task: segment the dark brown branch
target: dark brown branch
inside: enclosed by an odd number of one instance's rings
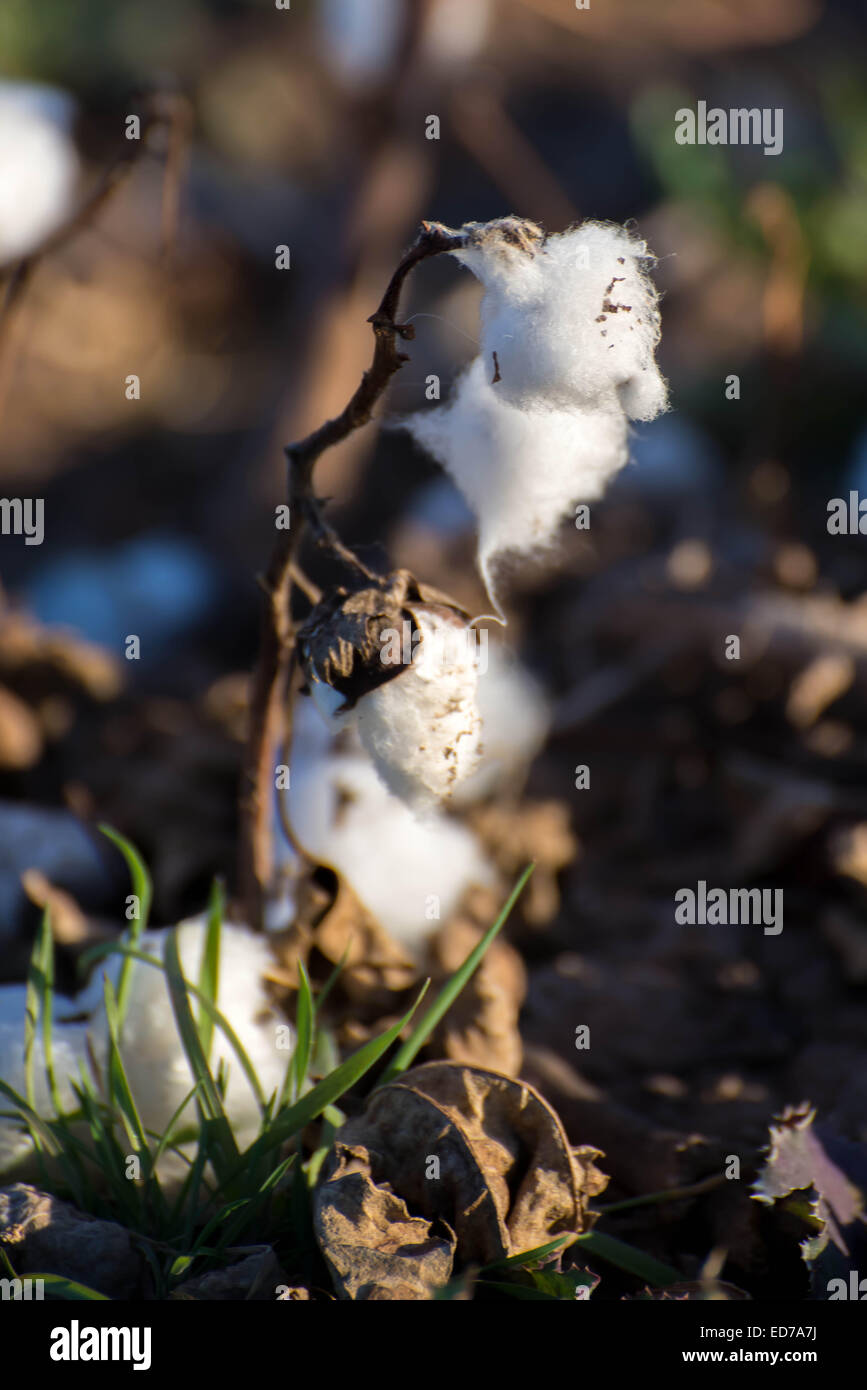
[[[464,245],[463,235],[438,223],[423,222],[416,240],[396,268],[376,312],[369,319],[376,337],[372,362],[344,410],[302,440],[286,447],[288,474],[287,498],[290,511],[290,529],[280,533],[264,581],[265,599],[260,646],[251,689],[248,738],[243,764],[240,798],[241,890],[248,922],[261,925],[265,893],[273,873],[274,754],[282,736],[288,743],[292,716],[286,708],[288,666],[294,638],[291,604],[292,568],[305,527],[343,561],[376,582],[378,578],[341,542],[323,518],[312,486],[314,466],[322,453],[371,420],[373,410],[395,374],[409,358],[398,349],[398,340],[413,340],[413,326],[396,322],[401,291],[408,274],[421,261]]]

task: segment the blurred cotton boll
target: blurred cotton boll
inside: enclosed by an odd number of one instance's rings
[[[26,1097],[25,1037],[26,989],[24,984],[0,985],[0,1079],[22,1097]],[[79,1076],[79,1063],[86,1063],[86,1026],[82,1023],[63,1024],[59,1020],[76,1012],[76,1002],[55,996],[55,1022],[52,1031],[52,1056],[55,1078],[61,1103],[71,1111],[78,1103],[71,1086],[71,1078]],[[31,1155],[32,1145],[28,1135],[15,1120],[0,1117],[0,1176]],[[45,1116],[51,1109],[47,1077],[45,1073],[43,1043],[40,1029],[34,1041],[34,1099],[36,1112]],[[0,1094],[0,1111],[12,1112],[12,1105],[5,1095]]]
[[[194,1082],[180,1039],[164,974],[155,967],[135,960],[131,965],[129,1005],[119,1040],[127,1078],[145,1129],[162,1134]],[[221,934],[219,985],[216,1003],[233,1028],[252,1063],[266,1097],[281,1085],[294,1042],[291,1027],[275,1017],[264,989],[263,975],[272,958],[266,940],[246,928],[225,922]],[[70,1110],[77,1107],[69,1080],[78,1076],[80,1062],[90,1071],[89,1051],[103,1076],[108,1061],[109,1035],[104,1006],[103,976],[108,975],[116,990],[122,962],[116,955],[96,969],[87,986],[72,1000],[56,997],[52,1043],[54,1069],[62,1104]],[[221,1029],[215,1025],[210,1061],[214,1075],[222,1061],[229,1074],[224,1105],[240,1148],[253,1141],[259,1128],[259,1107],[236,1055]],[[24,1041],[25,985],[0,986],[0,1077],[21,1095],[25,1095]],[[179,952],[184,978],[196,985],[208,921],[203,915],[179,924]],[[30,1141],[9,1121],[0,1119],[0,1172],[29,1153]],[[53,1114],[45,1078],[41,1038],[37,1037],[35,1052],[35,1097],[37,1114]],[[145,931],[140,938],[139,950],[162,961],[165,932]],[[171,1185],[188,1171],[182,1160],[167,1158],[160,1167],[160,1176]],[[277,1049],[276,1022],[287,1030],[288,1046]],[[87,1022],[64,1023],[63,1019],[88,1015]]]
[[[400,41],[404,9],[403,0],[321,0],[316,10],[320,34],[320,47],[323,57],[336,74],[348,87],[363,88],[383,80],[391,67]]]
[[[478,765],[481,723],[477,702],[478,673],[476,634],[450,610],[418,607],[414,611],[419,641],[415,644],[411,660],[397,677],[360,698],[356,708],[360,738],[386,788],[420,812],[445,799]]]
[[[181,1043],[163,971],[136,960],[131,966],[129,1006],[119,1041],[130,1086],[146,1128],[162,1133],[174,1112],[194,1083]],[[221,933],[219,983],[216,1004],[231,1024],[250,1059],[266,1096],[281,1085],[290,1051],[276,1047],[276,1018],[265,992],[263,976],[272,959],[267,941],[244,926],[224,922]],[[210,1062],[214,1075],[222,1061],[229,1075],[224,1104],[239,1146],[251,1142],[258,1129],[260,1112],[255,1097],[235,1053],[221,1029],[215,1025]],[[119,957],[112,957],[106,966],[99,967],[76,1003],[93,1009],[90,1031],[97,1060],[102,1067],[108,1053],[108,1029],[102,1002],[102,975],[107,972],[116,985],[120,967]],[[208,919],[203,915],[179,924],[179,955],[185,979],[197,984]],[[152,930],[142,934],[139,950],[162,960],[166,933]]]
[[[72,212],[80,168],[79,158],[70,134],[75,108],[74,99],[59,89],[27,83],[0,82],[0,264],[27,256],[68,218]]]
[[[456,65],[470,62],[477,58],[488,36],[492,6],[489,0],[434,0],[427,16],[424,37],[425,52],[429,60],[452,72]]]
[[[492,883],[494,875],[475,836],[464,826],[435,810],[422,820],[384,786],[359,740],[357,728],[345,728],[335,741],[333,730],[321,718],[311,700],[300,699],[296,705],[291,762],[291,787],[284,794],[289,820],[298,842],[313,859],[331,867],[345,878],[364,905],[392,937],[412,953],[420,954],[427,936],[452,915],[469,886]],[[284,839],[281,846],[284,862],[294,862],[294,853]],[[428,910],[432,896],[436,901],[438,915],[432,917]]]

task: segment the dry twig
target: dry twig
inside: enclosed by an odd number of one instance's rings
[[[286,447],[288,469],[287,498],[291,527],[279,534],[263,584],[265,599],[259,652],[251,692],[248,739],[243,762],[240,799],[241,843],[240,882],[247,918],[252,924],[261,923],[265,891],[273,873],[273,755],[282,737],[288,739],[286,700],[289,663],[295,632],[291,608],[294,563],[305,528],[338,558],[376,584],[380,577],[367,569],[353,552],[344,546],[324,518],[312,485],[314,466],[322,453],[368,422],[391,378],[409,358],[399,350],[398,340],[412,340],[415,329],[396,320],[401,291],[408,274],[421,261],[463,245],[463,235],[438,223],[423,222],[419,234],[396,268],[376,312],[369,319],[376,337],[372,362],[344,410],[302,440]]]

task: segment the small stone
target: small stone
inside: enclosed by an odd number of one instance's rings
[[[83,1284],[112,1299],[129,1300],[137,1294],[144,1269],[143,1258],[134,1246],[129,1233],[117,1224],[78,1211],[69,1204],[24,1183],[15,1183],[0,1189],[0,1244],[18,1276],[52,1273]]]

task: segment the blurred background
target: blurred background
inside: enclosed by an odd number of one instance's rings
[[[562,1017],[591,1024],[595,1039],[581,1072],[654,1125],[761,1135],[773,1106],[810,1096],[853,1138],[865,1138],[867,939],[867,590],[862,537],[828,535],[827,501],[867,485],[867,103],[864,10],[855,0],[608,0],[581,11],[565,0],[296,0],[284,11],[268,0],[6,1],[0,10],[0,156],[11,174],[0,197],[0,255],[6,275],[0,351],[0,492],[45,500],[45,544],[3,537],[0,653],[0,974],[19,974],[28,906],[19,874],[34,865],[95,912],[117,903],[124,879],[80,827],[104,819],[135,840],[155,872],[157,922],[200,908],[215,871],[233,877],[237,840],[235,798],[246,686],[258,632],[259,592],[283,485],[282,447],[343,408],[372,353],[367,318],[422,217],[457,225],[514,211],[558,232],[578,218],[633,220],[656,255],[671,413],[634,431],[633,463],[549,567],[511,586],[509,638],[552,701],[552,732],[530,775],[530,794],[563,802],[572,851],[551,856],[558,891],[545,930],[523,930],[531,987],[521,1029],[526,1046],[564,1053]],[[374,563],[403,564],[482,611],[471,521],[456,491],[401,432],[369,426],[320,460],[316,483],[345,539]],[[414,273],[403,306],[417,337],[384,405],[386,419],[424,408],[428,374],[448,385],[476,350],[479,286],[445,257]],[[674,927],[672,893],[699,880],[785,888],[784,933]],[[677,145],[675,111],[696,106],[783,108],[784,148]],[[130,165],[109,196],[21,276],[14,266],[89,198],[119,156]],[[591,789],[574,791],[575,765],[591,766]],[[724,659],[726,635],[741,635],[741,661]],[[138,113],[146,138],[126,141],[127,116]],[[123,658],[128,634],[141,637],[140,660]],[[306,566],[319,584],[331,577],[314,554]],[[140,399],[127,399],[128,375],[140,377]]]

